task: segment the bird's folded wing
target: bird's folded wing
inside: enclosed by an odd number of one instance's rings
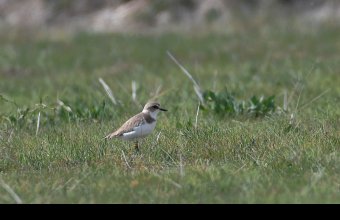
[[[135,127],[136,127],[143,123],[144,121],[143,113],[139,113],[131,118],[123,124],[120,128],[106,136],[105,139],[109,138],[110,139],[114,137],[118,137],[123,135],[125,133],[133,131]]]

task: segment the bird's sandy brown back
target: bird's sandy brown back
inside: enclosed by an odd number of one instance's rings
[[[110,139],[114,137],[118,137],[123,135],[125,133],[133,131],[133,129],[143,123],[145,123],[144,113],[140,113],[134,116],[128,120],[119,128],[115,131],[106,136],[105,138],[109,138]]]

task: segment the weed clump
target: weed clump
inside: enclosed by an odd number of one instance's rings
[[[270,96],[265,98],[264,96],[259,97],[254,95],[248,100],[238,100],[230,93],[226,90],[218,93],[208,90],[203,92],[204,105],[202,105],[202,110],[207,111],[213,112],[220,115],[228,114],[229,115],[244,115],[244,114],[257,117],[268,115],[275,112],[275,96]]]

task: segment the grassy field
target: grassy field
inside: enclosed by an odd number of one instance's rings
[[[30,36],[1,32],[0,40],[0,203],[220,203],[340,203],[340,40],[340,29],[326,27],[307,32],[272,27],[265,29],[252,28],[231,33],[189,34],[163,34],[148,36],[129,34],[96,34],[80,33],[73,36],[63,35],[48,36],[36,34]],[[217,94],[226,91],[238,100],[244,100],[247,104],[252,96],[265,97],[275,96],[275,111],[257,117],[248,113],[220,113],[208,108],[202,109],[197,113],[199,101],[194,91],[192,83],[166,54],[167,49],[180,61],[199,83],[203,91],[212,91]],[[146,101],[156,96],[161,104],[170,111],[160,113],[155,131],[141,143],[141,154],[135,154],[132,143],[119,140],[104,141],[103,137],[131,116],[141,110]],[[111,89],[118,104],[112,103],[99,81],[99,77],[103,79]],[[136,100],[132,99],[132,82],[136,84]]]

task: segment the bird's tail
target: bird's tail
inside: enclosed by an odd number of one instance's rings
[[[111,139],[116,136],[114,132],[112,133],[111,133],[104,137],[103,139]]]
[[[109,134],[102,139],[107,139],[105,140],[110,139],[112,138],[111,135],[113,133],[111,133]]]

